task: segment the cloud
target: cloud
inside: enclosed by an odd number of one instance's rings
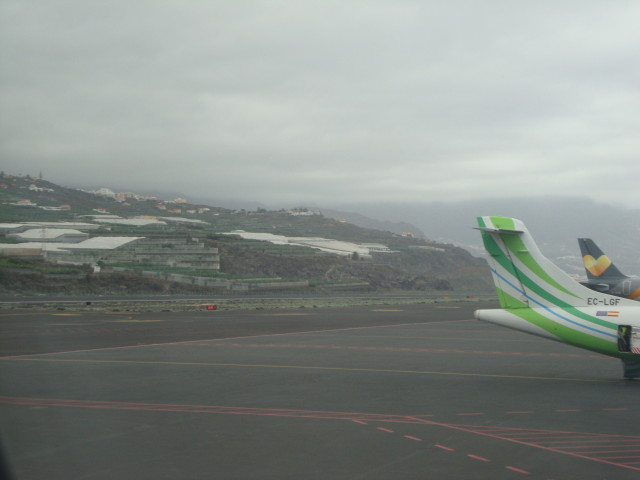
[[[8,0],[3,6],[0,34],[0,150],[4,170],[16,173],[42,173],[51,180],[110,184],[159,190],[168,188],[205,196],[215,178],[216,197],[250,198],[265,202],[313,202],[442,200],[518,194],[586,194],[600,201],[637,203],[640,97],[638,90],[640,34],[635,24],[640,9],[635,2],[537,2],[525,4],[496,0],[486,2],[386,1],[154,1],[91,3],[75,0]]]

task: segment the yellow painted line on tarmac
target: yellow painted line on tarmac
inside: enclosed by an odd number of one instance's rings
[[[387,373],[467,377],[497,378],[521,380],[556,381],[590,383],[620,383],[620,380],[609,380],[587,379],[564,377],[523,376],[517,375],[451,372],[414,370],[375,369],[365,368],[335,367],[290,365],[254,364],[219,363],[203,362],[144,361],[126,360],[101,360],[79,359],[35,358],[7,358],[0,358],[0,361],[52,362],[71,363],[127,364],[132,365],[151,365],[217,367],[255,368],[276,369],[285,369],[352,372],[371,373]]]
[[[141,319],[137,320],[131,319],[126,319],[122,320],[115,320],[111,323],[153,323],[164,322],[164,320],[156,319],[158,320],[152,319]]]
[[[74,313],[53,313],[52,316],[60,316],[71,317],[75,317],[82,316],[82,314]]]
[[[107,316],[118,316],[127,315],[134,316],[132,315],[136,315],[140,314],[136,312],[120,311],[98,311],[96,312],[87,312],[90,313],[94,313]]]

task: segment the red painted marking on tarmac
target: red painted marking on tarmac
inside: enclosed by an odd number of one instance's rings
[[[629,409],[627,408],[621,407],[623,408],[602,408],[603,411],[625,411]]]
[[[581,443],[580,447],[584,447],[584,444],[593,443],[606,444],[609,446],[617,444],[620,440],[615,438],[611,439],[601,438],[594,437],[594,438],[583,439],[579,436],[568,436],[566,437],[562,437],[562,439],[556,440],[549,440],[543,439],[543,441],[538,441],[538,443],[550,444],[559,444],[568,443],[576,445]],[[576,440],[572,440],[575,438]]]
[[[518,435],[509,435],[509,437],[518,440],[526,440],[535,441],[538,443],[552,444],[550,443],[569,443],[573,444],[578,443],[584,443],[603,442],[603,439],[596,437],[590,437],[586,440],[584,435],[577,434],[575,435],[557,435],[546,436],[550,434],[545,434],[545,436],[539,435],[535,435],[531,436],[527,434],[523,434],[522,436]]]
[[[630,458],[637,459],[635,458],[640,458],[640,455],[635,455],[631,456],[614,456],[602,457],[598,457],[596,458],[605,459],[619,459]]]
[[[357,423],[363,425],[368,425],[367,423],[359,420],[351,420],[355,423]]]
[[[466,455],[471,458],[485,462],[490,462],[490,460],[483,457],[478,456],[471,454]]]
[[[479,426],[475,427],[467,427],[450,424],[441,424],[437,422],[424,421],[432,425],[438,425],[449,428],[507,441],[566,455],[616,466],[640,472],[640,468],[634,466],[627,462],[621,461],[613,461],[616,459],[606,459],[593,456],[583,455],[565,450],[562,446],[555,447],[547,446],[533,440],[528,442],[521,439],[514,438],[508,435],[502,435],[497,431],[495,427],[484,431],[483,427]],[[601,437],[597,440],[604,441],[628,441],[632,438],[636,439],[638,437],[627,437],[619,435],[591,434],[587,433],[581,435],[589,437]],[[575,432],[545,431],[527,430],[531,432],[551,434],[555,434],[559,437],[569,434],[574,438],[579,434]],[[518,429],[508,428],[504,430],[510,433]],[[576,443],[576,439],[570,443]],[[526,428],[521,430],[527,431]]]
[[[465,432],[473,433],[491,438],[507,441],[523,445],[563,454],[579,458],[590,460],[636,471],[640,471],[640,468],[633,466],[634,462],[611,461],[592,456],[582,455],[569,451],[564,447],[560,446],[556,447],[543,445],[535,441],[535,438],[544,435],[548,438],[550,435],[559,438],[563,436],[572,436],[575,438],[596,438],[600,440],[607,441],[629,442],[631,440],[640,440],[640,437],[636,437],[617,435],[571,432],[547,430],[524,429],[509,427],[485,427],[481,426],[448,424],[427,420],[422,421],[426,424],[439,426]],[[516,436],[527,435],[530,439],[534,433],[536,437],[529,441],[524,441]],[[614,445],[609,444],[610,448]]]
[[[442,449],[448,451],[456,451],[452,448],[437,444],[434,444],[434,446],[440,449]]]
[[[317,411],[200,405],[141,403],[22,397],[0,396],[0,404],[31,406],[41,406],[119,410],[134,410],[152,412],[169,412],[267,416],[280,417],[359,421],[410,424],[428,426],[436,426],[518,444],[636,471],[640,471],[639,463],[640,455],[621,455],[614,457],[600,457],[592,454],[588,455],[569,450],[578,448],[585,449],[603,448],[614,449],[619,445],[640,442],[640,436],[630,436],[504,427],[487,427],[479,425],[460,425],[437,422],[409,415],[389,415],[346,412]],[[453,451],[455,450],[436,444],[437,448]],[[392,433],[394,431],[380,427],[380,430]]]
[[[381,427],[377,427],[378,430],[383,431],[389,433],[394,433],[394,431],[392,430]]]
[[[136,410],[141,411],[222,414],[306,418],[362,421],[366,420],[373,421],[395,423],[407,423],[413,424],[417,422],[410,417],[399,415],[389,415],[346,412],[316,411],[285,409],[280,409],[203,405],[168,404],[98,401],[63,399],[37,398],[0,396],[0,404],[6,404],[32,406],[41,406],[122,410]]]
[[[524,470],[511,466],[506,466],[505,468],[515,472],[527,475],[530,475],[530,472]]]
[[[416,441],[421,441],[419,442],[423,441],[422,439],[417,437],[407,435],[403,436],[408,439]]]
[[[595,450],[577,451],[574,453],[587,454],[592,454],[592,455],[596,454],[611,453],[640,452],[640,449],[634,449],[628,450],[621,449],[611,450]],[[616,447],[626,448],[627,447],[640,447],[640,443],[635,445],[616,445]],[[581,447],[566,447],[569,448],[583,448]],[[608,446],[602,448],[608,448]]]

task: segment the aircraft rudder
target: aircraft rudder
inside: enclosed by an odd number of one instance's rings
[[[567,305],[586,305],[586,300],[579,289],[584,288],[541,253],[535,241],[523,222],[514,217],[478,217],[479,228],[482,232],[486,250],[489,255],[496,288],[502,290],[501,307],[506,308],[514,308]],[[512,300],[503,301],[508,295]]]
[[[505,309],[526,308],[527,304],[523,302],[519,290],[516,269],[509,255],[500,232],[516,232],[514,219],[508,217],[486,216],[477,218],[478,229],[480,230],[492,276],[501,308]]]

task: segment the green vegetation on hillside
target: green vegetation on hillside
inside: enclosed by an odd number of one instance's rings
[[[61,266],[44,262],[22,259],[23,258],[9,257],[4,255],[0,255],[0,272],[7,274],[7,272],[15,272],[19,271],[24,273],[47,274],[79,274],[86,273],[87,269],[83,267]]]
[[[0,222],[59,221],[92,222],[90,215],[109,214],[129,218],[137,216],[158,217],[177,217],[199,221],[198,223],[137,226],[103,225],[91,235],[141,236],[156,238],[196,238],[211,247],[218,248],[220,256],[220,273],[201,272],[196,269],[185,270],[149,264],[127,266],[136,271],[145,269],[161,272],[225,278],[259,277],[307,281],[316,286],[350,284],[369,285],[370,290],[432,290],[491,289],[491,283],[484,260],[473,257],[463,249],[416,238],[399,236],[390,232],[363,228],[317,214],[297,215],[287,211],[247,210],[236,211],[209,206],[129,196],[118,200],[56,185],[43,180],[3,175],[0,179]],[[387,246],[395,253],[377,254],[370,259],[339,257],[308,247],[272,244],[268,242],[247,240],[221,233],[239,230],[297,237],[320,237],[356,243],[379,243]],[[38,205],[34,206],[17,205],[20,201]],[[0,270],[14,267],[0,264]],[[61,208],[57,210],[46,210],[38,207]]]

